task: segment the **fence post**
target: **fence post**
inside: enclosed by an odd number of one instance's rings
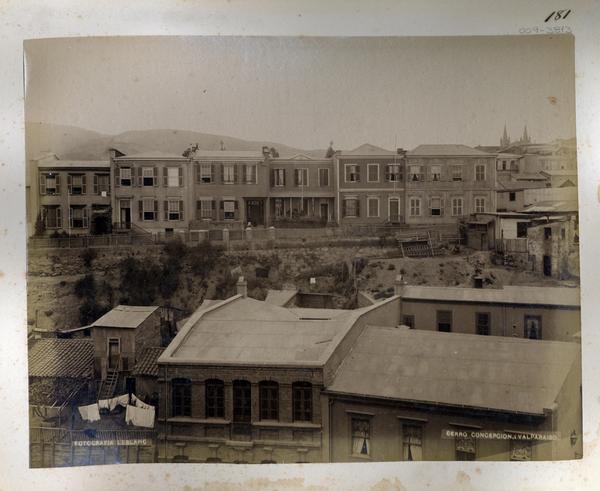
[[[273,241],[277,240],[276,239],[276,230],[274,226],[270,226],[268,229],[268,240]]]

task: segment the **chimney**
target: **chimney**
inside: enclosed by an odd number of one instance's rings
[[[262,149],[262,153],[265,159],[270,157],[270,150],[268,146],[263,146]]]
[[[397,154],[400,155],[405,156],[406,152],[403,148],[397,148]]]
[[[236,286],[237,290],[237,294],[240,295],[245,298],[247,297],[247,282],[243,276],[239,276]]]
[[[394,282],[394,294],[402,297],[406,286],[406,282],[404,280],[402,275],[397,275]]]

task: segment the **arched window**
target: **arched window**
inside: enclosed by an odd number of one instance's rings
[[[308,382],[296,382],[292,384],[293,412],[293,421],[312,421],[312,414],[313,410],[312,403],[312,384]]]
[[[223,381],[215,379],[210,379],[205,382],[205,384],[206,418],[224,418],[224,385]]]
[[[279,418],[278,412],[279,406],[279,386],[277,382],[271,381],[263,381],[259,383],[259,391],[260,399],[259,397],[260,419],[263,420],[278,420]]]
[[[242,380],[233,381],[233,419],[237,422],[250,422],[251,416],[251,386],[250,382]]]
[[[181,378],[172,379],[172,416],[191,416],[191,380]]]

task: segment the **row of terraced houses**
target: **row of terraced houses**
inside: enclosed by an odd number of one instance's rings
[[[421,145],[408,152],[402,149],[390,151],[366,143],[351,151],[331,151],[330,158],[313,158],[303,154],[285,158],[265,147],[261,151],[197,150],[186,156],[152,152],[128,155],[111,148],[109,161],[66,161],[51,155],[34,160],[38,179],[32,179],[29,190],[30,216],[30,234],[41,222],[45,231],[67,231],[72,234],[84,233],[101,234],[116,229],[140,228],[153,233],[163,233],[254,226],[284,226],[288,223],[304,222],[313,226],[367,224],[435,225],[456,223],[464,216],[496,210],[496,155],[462,145]]]

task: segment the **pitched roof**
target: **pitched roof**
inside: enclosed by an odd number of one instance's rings
[[[287,303],[297,295],[298,291],[297,289],[283,290],[273,290],[269,289],[266,296],[265,301],[266,302],[274,305],[283,306]]]
[[[509,181],[497,181],[496,191],[512,191],[530,189],[545,188],[545,182],[537,181]]]
[[[363,156],[376,155],[397,155],[397,152],[384,149],[380,147],[367,143],[366,143],[354,149],[349,151],[341,151],[340,154],[344,156],[349,155]]]
[[[159,368],[157,362],[158,358],[163,352],[165,348],[163,347],[151,347],[144,350],[138,360],[133,370],[132,375],[137,376],[141,375],[144,376],[152,376],[157,377],[159,374]]]
[[[135,306],[119,305],[95,321],[90,325],[93,327],[109,327],[132,328],[136,328],[150,316],[155,311],[160,307],[156,306]]]
[[[36,377],[59,377],[82,378],[88,377],[92,374],[93,370],[94,346],[92,341],[87,339],[57,339],[49,338],[39,340],[29,349],[28,358],[28,370],[29,376]]]
[[[206,157],[213,159],[249,158],[262,160],[264,157],[262,151],[246,150],[198,150],[193,154],[193,158]]]
[[[237,295],[209,308],[194,313],[159,359],[159,363],[280,366],[323,366],[333,351],[359,317],[370,310],[385,303],[354,310],[286,308],[250,298],[245,298]]]
[[[542,415],[545,408],[551,408],[569,371],[579,356],[578,343],[553,342],[507,337],[485,336],[373,326],[368,326],[357,340],[352,350],[339,367],[332,383],[326,390],[333,392],[390,399]]]
[[[508,286],[499,289],[483,288],[440,287],[426,286],[406,286],[403,294],[402,299],[443,301],[497,303],[528,305],[541,305],[571,307],[580,307],[580,288],[557,287]]]
[[[413,150],[408,152],[408,156],[478,156],[482,157],[489,156],[495,156],[495,154],[483,152],[474,148],[459,144],[423,144],[418,146]]]
[[[38,163],[38,168],[41,169],[68,168],[110,168],[110,162],[106,160],[49,160]]]
[[[566,200],[564,201],[541,201],[534,204],[524,209],[524,212],[529,213],[533,213],[562,212],[577,212],[579,208],[577,200]]]

